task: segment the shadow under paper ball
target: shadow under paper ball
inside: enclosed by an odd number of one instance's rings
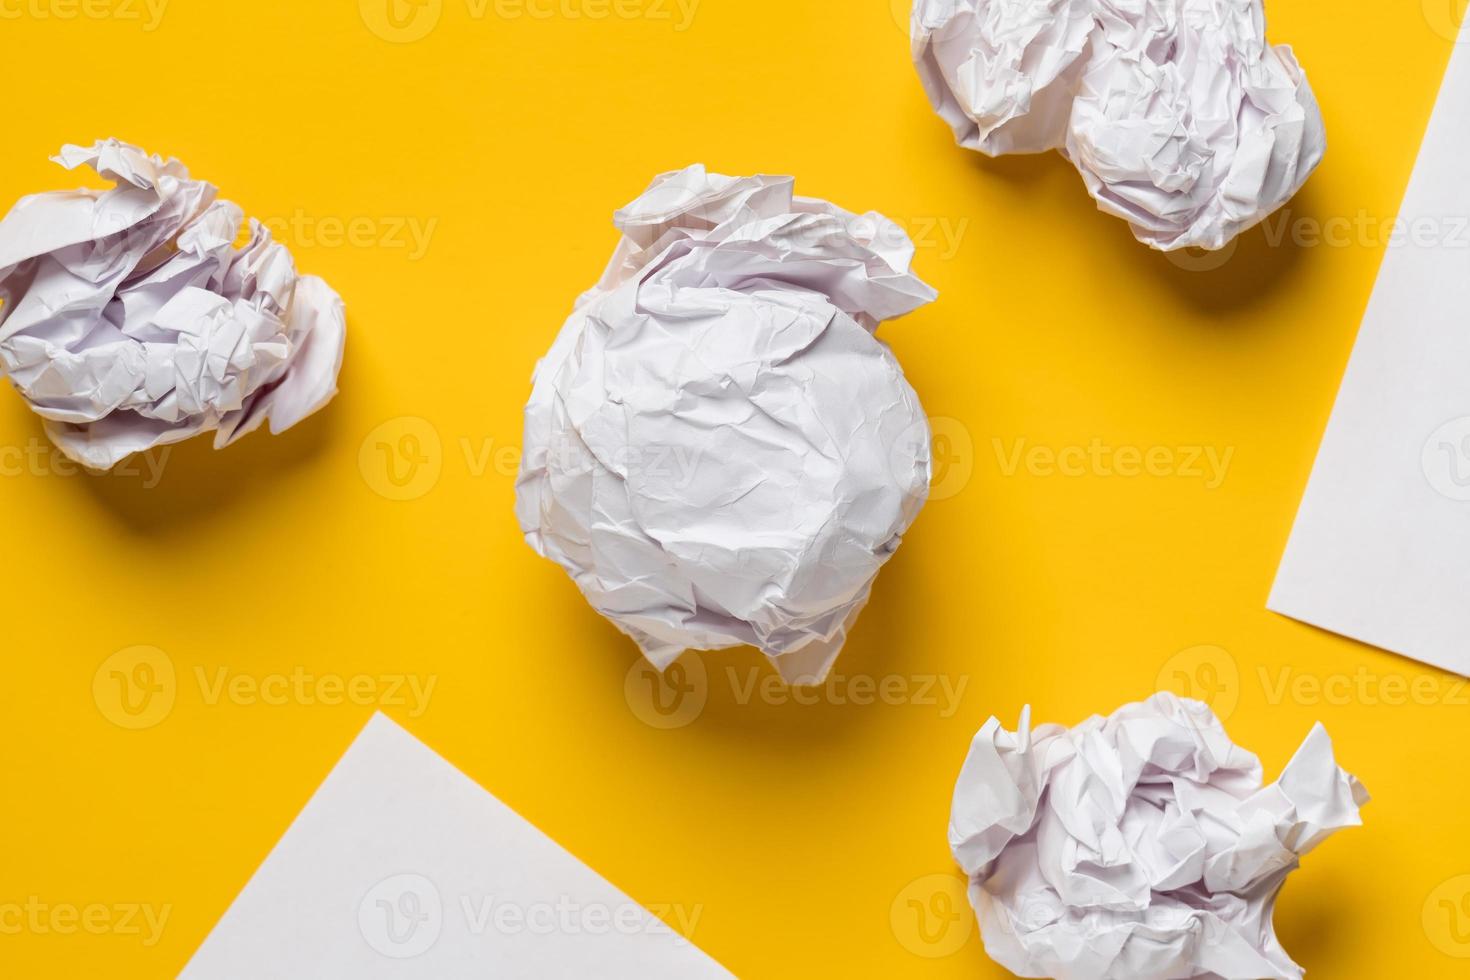
[[[84,475],[80,481],[90,495],[132,531],[142,535],[165,537],[183,533],[251,498],[267,496],[289,474],[313,461],[338,438],[345,413],[343,403],[352,389],[349,355],[339,380],[340,390],[336,398],[318,412],[279,435],[271,435],[268,424],[223,450],[214,450],[212,433],[130,457],[109,473]]]
[[[1292,201],[1218,250],[1188,249],[1165,253],[1137,244],[1138,252],[1133,261],[1147,265],[1146,273],[1161,279],[1191,305],[1205,313],[1226,314],[1248,309],[1265,301],[1272,294],[1286,288],[1304,269],[1303,263],[1308,246],[1299,231],[1303,224],[1320,228],[1315,199],[1310,183]]]
[[[1057,151],[1034,154],[1012,154],[996,157],[954,146],[951,140],[951,150],[963,150],[971,166],[986,177],[1004,182],[1013,192],[1021,193],[1044,184],[1052,184],[1059,187],[1064,182],[1079,195],[1082,207],[1091,206],[1091,200],[1074,166]]]
[[[609,691],[621,691],[635,717],[656,729],[665,729],[681,740],[718,745],[767,760],[770,767],[798,774],[835,762],[857,740],[871,733],[874,713],[915,712],[904,705],[889,705],[884,698],[909,698],[920,683],[924,699],[938,698],[943,691],[926,679],[935,669],[926,662],[926,651],[913,645],[914,617],[926,615],[928,604],[918,554],[906,561],[902,549],[878,576],[871,600],[855,624],[825,686],[797,688],[785,684],[760,650],[750,646],[705,652],[689,651],[660,678],[641,656],[634,642],[604,620],[595,642],[578,651],[589,669],[596,670]],[[565,614],[602,619],[570,585],[566,591]],[[882,687],[886,678],[904,688],[895,692]]]
[[[970,165],[982,179],[1005,185],[1007,192],[1033,204],[1037,213],[1069,215],[1055,233],[1075,239],[1078,235],[1106,250],[1137,274],[1163,280],[1181,299],[1202,312],[1223,315],[1250,309],[1285,287],[1300,273],[1305,252],[1314,246],[1313,230],[1325,227],[1311,182],[1286,205],[1215,252],[1194,248],[1162,253],[1137,240],[1127,221],[1099,209],[1072,164],[1057,152],[1030,155],[1014,155],[992,158],[969,152]]]
[[[1357,908],[1343,898],[1351,893],[1334,880],[1331,874],[1319,873],[1308,876],[1300,869],[1288,879],[1277,904],[1274,919],[1278,938],[1287,954],[1306,969],[1307,975],[1334,976],[1349,968],[1352,962],[1351,942],[1344,942],[1344,937],[1365,934],[1372,924],[1364,921]],[[1309,869],[1314,856],[1309,854],[1302,861]]]

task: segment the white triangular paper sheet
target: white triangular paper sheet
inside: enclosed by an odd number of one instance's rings
[[[385,716],[375,715],[182,972],[181,980],[323,980],[539,978],[636,978],[640,980],[728,978],[732,975]],[[677,926],[696,925],[702,908],[692,900],[670,904],[669,917]]]
[[[1468,21],[1455,51],[1399,217],[1401,241],[1389,247],[1268,606],[1278,613],[1461,674],[1470,674],[1470,25]]]

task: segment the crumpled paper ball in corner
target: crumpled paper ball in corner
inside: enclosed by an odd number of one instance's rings
[[[1262,0],[1147,0],[1126,4],[1110,0],[916,0],[912,15],[913,56],[931,102],[964,146],[992,156],[1058,150],[1076,166],[1101,210],[1129,221],[1137,238],[1158,250],[1219,249],[1292,199],[1321,161],[1326,148],[1323,119],[1309,84],[1290,47],[1267,44]]]
[[[104,191],[86,189],[33,195],[18,202],[0,225],[0,370],[44,420],[48,436],[69,458],[93,470],[107,470],[132,454],[214,431],[216,448],[224,448],[269,421],[273,434],[289,428],[327,404],[335,396],[345,343],[345,311],[340,297],[320,278],[298,275],[290,254],[253,220],[247,245],[235,248],[244,213],[207,183],[192,180],[184,166],[113,139],[90,147],[66,146],[54,160],[69,171],[86,165],[116,186]]]
[[[1300,980],[1304,972],[1287,955],[1275,935],[1272,919],[1276,897],[1299,858],[1341,828],[1361,825],[1359,810],[1369,797],[1359,781],[1336,765],[1330,738],[1319,723],[1275,782],[1265,786],[1258,758],[1233,744],[1208,705],[1164,693],[1069,729],[1051,724],[1031,730],[1028,708],[1013,734],[992,717],[975,738],[956,786],[949,836],[954,856],[971,879],[970,894],[990,957],[1020,977],[1066,980]]]
[[[879,324],[932,302],[937,294],[909,271],[915,248],[896,224],[875,213],[858,216],[819,200],[794,196],[791,177],[730,178],[695,167],[658,177],[644,194],[614,217],[623,237],[601,281],[584,295],[536,371],[526,417],[523,464],[517,486],[517,515],[530,546],[565,569],[595,608],[636,641],[652,664],[664,670],[684,652],[750,645],[762,649],[790,684],[816,684],[825,679],[874,583],[927,499],[932,466],[926,415],[892,351],[876,335]]]

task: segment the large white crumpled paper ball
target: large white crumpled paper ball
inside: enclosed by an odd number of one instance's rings
[[[1069,729],[1048,724],[1031,731],[1028,708],[1013,735],[993,717],[975,737],[955,790],[949,837],[953,853],[971,879],[970,893],[990,956],[1018,976],[1067,980],[1299,979],[1304,972],[1284,953],[1271,920],[1277,895],[1299,858],[1340,828],[1360,825],[1359,809],[1369,797],[1357,780],[1336,765],[1329,735],[1317,724],[1275,784],[1262,787],[1262,767],[1255,756],[1233,744],[1210,709],[1201,703],[1163,694]]]
[[[767,653],[788,683],[816,683],[825,678],[875,580],[927,498],[931,467],[927,419],[891,350],[874,335],[879,323],[931,303],[937,294],[909,271],[915,248],[899,227],[876,213],[856,216],[823,201],[794,197],[791,177],[729,178],[695,167],[661,176],[614,220],[624,236],[599,285],[584,295],[537,371],[526,415],[524,458],[517,489],[517,513],[530,546],[567,570],[594,607],[634,639],[654,666],[664,670],[683,652],[752,645]]]
[[[961,144],[991,156],[1059,150],[1077,167],[1101,209],[1129,221],[1138,240],[1165,251],[1191,247],[1217,250],[1288,202],[1319,164],[1326,148],[1323,119],[1307,80],[1289,47],[1268,45],[1260,0],[916,0],[912,16],[913,55],[928,95]]]
[[[66,146],[54,160],[69,170],[88,165],[115,187],[40,194],[22,199],[0,225],[0,368],[41,417],[49,436],[68,457],[92,469],[106,470],[132,454],[214,430],[216,449],[229,445],[269,420],[272,433],[282,432],[324,406],[335,394],[345,341],[345,313],[341,299],[318,277],[298,277],[290,253],[253,220],[248,245],[234,248],[244,214],[207,183],[193,180],[179,161],[152,156],[114,139],[86,148]]]

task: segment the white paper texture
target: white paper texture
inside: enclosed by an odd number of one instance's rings
[[[912,17],[913,56],[929,98],[962,145],[992,156],[1058,150],[1075,165],[1100,209],[1130,222],[1137,239],[1163,251],[1191,247],[1218,249],[1287,202],[1318,166],[1326,149],[1323,121],[1308,81],[1289,47],[1268,44],[1262,0],[1154,0],[1122,4],[1109,0],[916,0]]]
[[[664,670],[684,651],[755,645],[769,656],[788,683],[821,683],[870,595],[872,584],[927,500],[931,470],[928,421],[893,352],[876,336],[881,323],[932,302],[937,294],[909,271],[915,248],[899,226],[874,212],[859,216],[817,199],[796,197],[791,177],[728,178],[696,166],[662,176],[614,219],[624,236],[600,283],[582,297],[537,371],[526,412],[525,453],[517,488],[517,514],[529,545],[567,570],[591,604],[637,642],[651,663]]]
[[[92,469],[106,470],[135,453],[214,431],[216,448],[223,448],[269,422],[273,434],[286,430],[325,405],[336,394],[345,341],[345,311],[341,298],[320,278],[298,276],[291,254],[254,220],[246,246],[234,248],[245,216],[235,204],[217,198],[217,188],[192,178],[179,161],[154,156],[114,139],[86,148],[67,145],[54,160],[68,170],[87,166],[116,185],[107,191],[85,189],[32,195],[20,200],[0,224],[0,370],[45,421],[46,433],[68,457]]]
[[[727,980],[732,975],[386,717],[379,715],[370,722],[183,971],[181,980],[486,980],[490,978],[626,978],[630,980]],[[682,918],[696,922],[702,911],[695,900],[673,901]]]
[[[1272,611],[1464,675],[1470,675],[1470,229],[1470,31],[1467,27],[1454,54],[1399,217],[1402,234],[1389,248],[1269,602]]]
[[[1368,799],[1363,786],[1336,765],[1329,737],[1317,724],[1277,781],[1263,786],[1262,765],[1252,753],[1234,745],[1207,705],[1164,693],[1071,728],[1045,724],[1031,731],[1028,708],[1014,734],[993,717],[975,738],[956,786],[949,837],[956,859],[971,878],[970,892],[989,955],[1018,976],[1064,980],[1299,980],[1303,973],[1277,941],[1272,920],[1276,897],[1298,860],[1337,830],[1360,824],[1359,809]]]

